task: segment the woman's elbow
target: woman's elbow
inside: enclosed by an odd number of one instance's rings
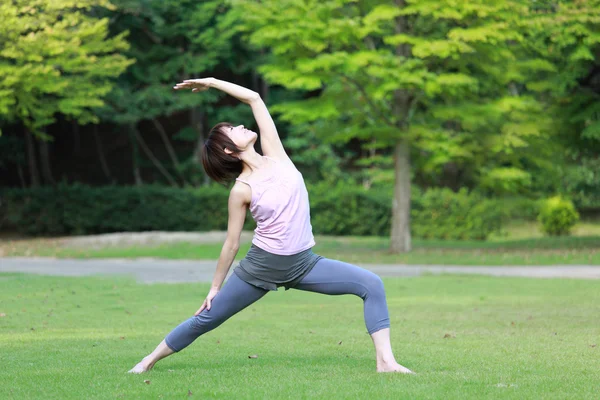
[[[260,94],[256,92],[253,92],[249,97],[248,102],[250,103],[257,102],[262,100]]]
[[[229,253],[229,252],[236,253],[239,251],[240,245],[239,241],[226,241],[224,245],[224,249]]]

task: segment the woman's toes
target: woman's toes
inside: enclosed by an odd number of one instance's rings
[[[388,364],[382,365],[377,367],[377,372],[398,372],[406,374],[414,374],[414,372],[403,366],[399,364],[395,363],[396,364]]]
[[[135,365],[132,369],[128,371],[128,373],[132,373],[139,374],[145,372],[147,372],[150,368],[144,361],[143,359],[142,361]]]

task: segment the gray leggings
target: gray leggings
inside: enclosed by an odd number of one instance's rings
[[[387,304],[383,283],[379,277],[372,272],[347,263],[323,258],[317,262],[313,269],[293,288],[295,289],[332,295],[354,294],[364,300],[364,319],[369,334],[390,326]],[[236,274],[232,274],[212,301],[210,310],[203,310],[198,316],[194,316],[183,322],[166,336],[165,341],[168,347],[177,353],[189,345],[200,336],[216,328],[232,316],[263,297],[269,291],[249,284],[240,279]]]

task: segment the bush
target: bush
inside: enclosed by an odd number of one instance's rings
[[[340,183],[334,186],[327,183],[308,186],[311,206],[311,222],[314,234],[331,235],[377,236],[389,236],[391,224],[391,191],[383,191],[367,190],[360,186],[356,185]]]
[[[126,231],[194,231],[227,230],[227,208],[228,190],[219,186],[185,189],[155,186],[129,187],[108,186],[96,188],[80,185],[60,185],[54,188],[11,189],[5,192],[0,200],[5,206],[5,215],[20,232],[32,235],[56,235],[91,234]],[[385,236],[390,235],[391,221],[392,188],[367,190],[355,184],[339,183],[335,186],[325,183],[308,186],[311,203],[311,221],[314,233],[326,235]],[[411,222],[413,236],[417,238],[454,239],[485,239],[491,233],[499,229],[501,220],[496,203],[463,190],[456,194],[448,189],[432,189],[423,193],[413,188]],[[244,229],[251,229],[255,227],[254,221],[248,216]]]
[[[524,197],[503,197],[495,199],[496,201],[505,221],[520,220],[535,221],[539,215],[541,204],[540,200],[535,200]]]
[[[463,189],[456,193],[448,189],[430,189],[423,193],[418,188],[412,188],[411,226],[412,236],[416,238],[460,240],[484,240],[492,233],[500,230],[503,216],[501,209],[496,201],[486,199],[479,195]],[[311,219],[314,233],[333,235],[366,235],[389,236],[391,227],[391,209],[392,189],[366,190],[359,186],[340,183],[335,186],[320,184],[309,188],[311,199]]]
[[[68,186],[63,184],[56,187],[42,187],[23,190],[19,189],[7,190],[3,195],[3,202],[6,208],[5,213],[10,223],[22,233],[36,235],[48,235],[92,234],[125,231],[177,230],[192,231],[225,230],[227,225],[227,205],[228,193],[224,188],[216,187],[197,189],[181,189],[156,186],[128,187],[111,186],[96,188],[80,185],[72,185]]]
[[[579,221],[579,215],[571,201],[557,196],[549,199],[543,204],[538,220],[541,224],[542,231],[547,234],[552,236],[569,235],[571,228]]]
[[[475,193],[469,193],[465,188],[456,193],[446,188],[441,189],[431,189],[422,194],[416,194],[412,203],[412,210],[411,214],[413,235],[417,238],[459,240],[484,240],[493,232],[498,232],[501,228],[503,213],[497,201],[486,199]]]

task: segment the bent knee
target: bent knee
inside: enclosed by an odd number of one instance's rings
[[[384,285],[382,280],[379,276],[369,270],[363,279],[361,279],[361,285],[364,291],[360,297],[365,298],[368,296],[375,296],[379,295],[384,294]]]
[[[384,285],[382,279],[376,274],[371,272],[369,277],[367,281],[367,286],[369,289],[369,291],[373,291],[377,292],[384,291]]]

